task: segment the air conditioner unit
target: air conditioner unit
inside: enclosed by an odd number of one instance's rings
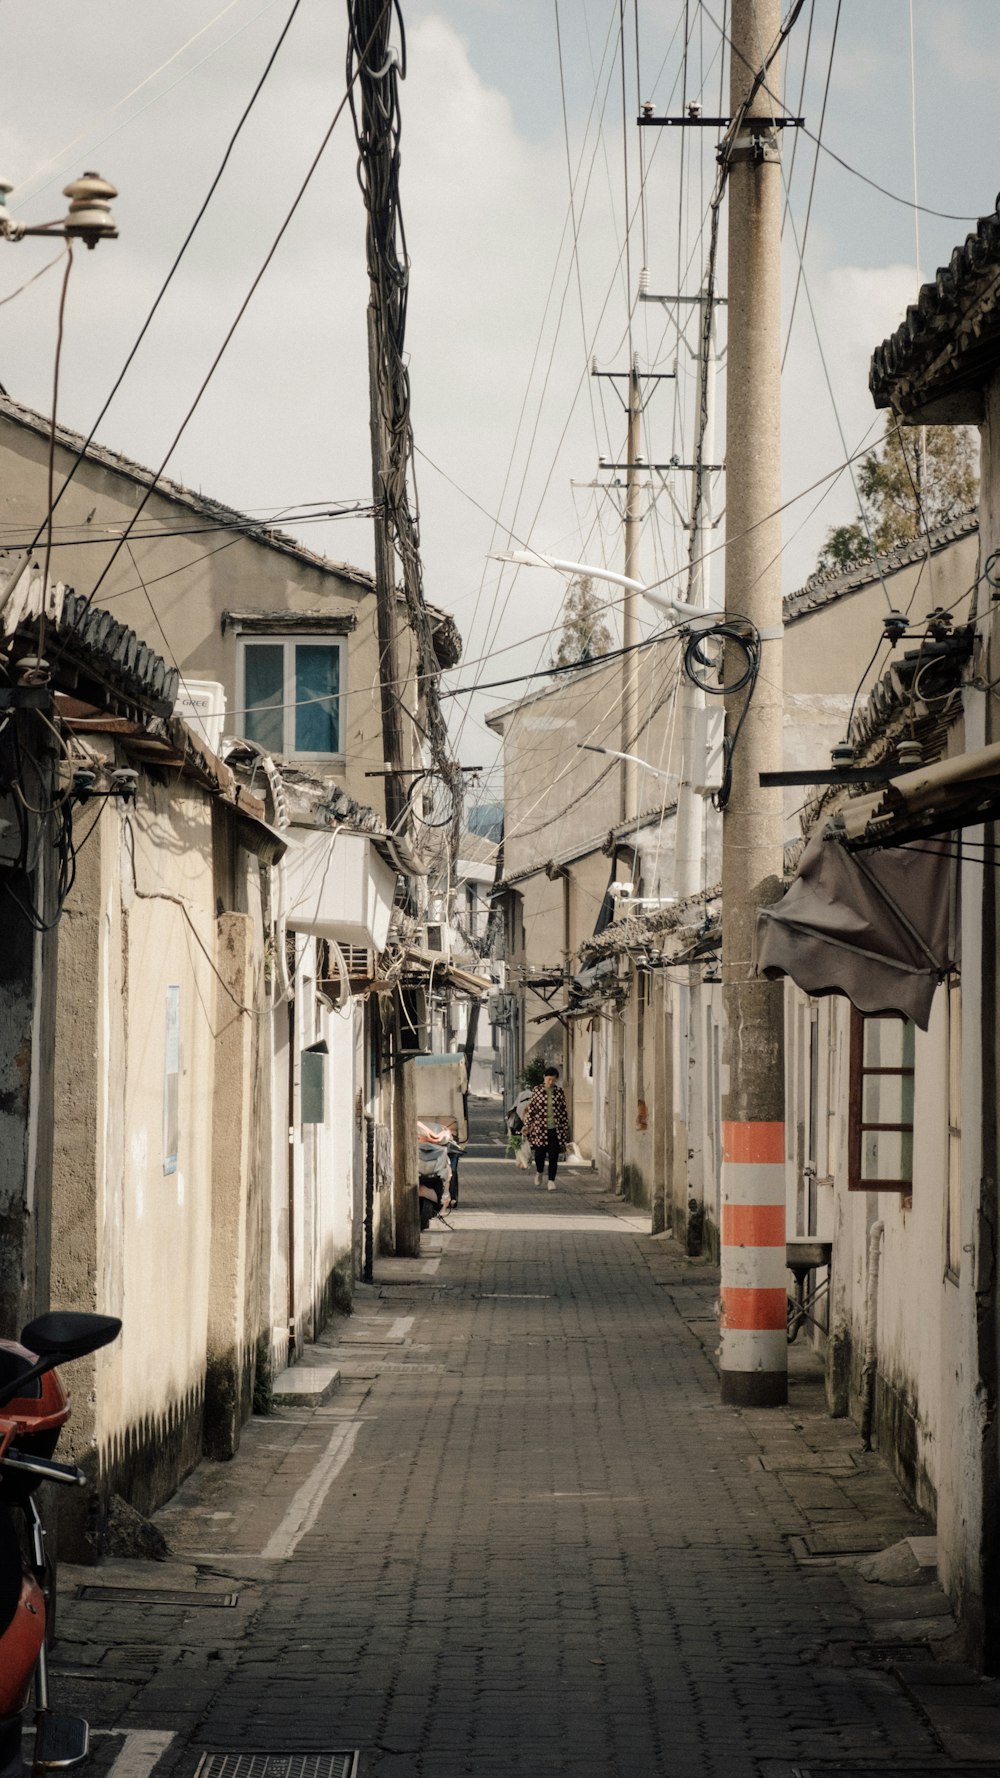
[[[211,752],[217,755],[222,741],[226,702],[224,686],[220,683],[182,678],[175,701],[174,713],[185,721],[200,742]]]

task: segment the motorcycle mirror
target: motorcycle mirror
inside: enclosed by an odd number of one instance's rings
[[[25,1326],[20,1335],[21,1343],[41,1358],[72,1359],[79,1358],[112,1342],[120,1332],[122,1324],[119,1318],[79,1312],[55,1311],[39,1316]]]

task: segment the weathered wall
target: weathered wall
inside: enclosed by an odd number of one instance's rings
[[[490,717],[489,722],[504,736],[505,873],[509,878],[537,863],[542,866],[568,852],[579,852],[591,837],[597,849],[621,818],[621,762],[587,750],[583,742],[621,749],[621,669],[618,661],[565,677],[546,692]],[[637,655],[635,667],[638,729],[626,748],[656,768],[677,769],[673,754],[679,744],[678,725],[672,721],[672,691],[676,675],[676,643],[670,639]],[[659,811],[665,800],[665,781],[639,769],[636,794],[640,813]]]
[[[344,1010],[332,1011],[317,992],[317,940],[295,934],[294,998],[292,1005],[293,1054],[291,1116],[287,1116],[289,1078],[287,1036],[275,1058],[275,1097],[286,1113],[285,1128],[292,1138],[275,1170],[272,1221],[278,1238],[272,1300],[277,1342],[281,1313],[291,1310],[296,1353],[322,1330],[334,1306],[349,1306],[354,1277],[355,1169],[355,1100],[361,1084],[355,1073],[358,1059],[355,1024],[364,1020],[362,1003],[351,999]],[[323,1116],[320,1122],[303,1121],[302,1057],[311,1046],[327,1045],[322,1058]],[[288,1279],[288,1233],[291,1226],[292,1282]],[[289,1155],[294,1169],[291,1189],[288,1174]],[[288,1010],[284,1009],[284,1024],[287,1030]]]
[[[363,776],[367,765],[383,756],[380,706],[372,689],[378,681],[378,651],[374,596],[359,570],[341,573],[304,553],[273,548],[157,491],[148,500],[128,551],[121,551],[100,590],[119,621],[133,627],[140,638],[171,656],[188,677],[222,682],[226,692],[226,733],[241,734],[236,633],[222,628],[223,611],[313,612],[356,620],[356,628],[343,638],[346,673],[341,693],[346,720],[343,763],[308,763],[309,774],[328,776],[358,801],[382,812],[383,780]],[[92,586],[110,559],[116,541],[142,497],[142,485],[109,464],[84,459],[61,498],[52,566],[53,575],[82,591]],[[46,503],[48,434],[17,424],[0,401],[0,517],[9,534],[20,535]],[[56,475],[60,486],[74,457],[64,445],[56,445]],[[142,581],[155,586],[156,618],[152,615]],[[407,672],[409,655],[404,636],[400,667]],[[404,739],[414,740],[414,726],[404,722]]]
[[[263,972],[256,863],[241,853],[249,914],[216,916],[211,798],[191,782],[141,773],[134,807],[110,802],[83,809],[77,827],[88,834],[61,927],[53,1066],[58,1108],[54,1139],[52,1302],[122,1315],[120,1341],[94,1359],[77,1368],[69,1442],[96,1482],[86,1524],[78,1514],[68,1530],[79,1555],[100,1547],[102,1517],[111,1493],[121,1493],[143,1512],[162,1502],[207,1446],[228,1455],[249,1405],[260,1312],[248,1239],[261,1220],[250,1191],[254,1142],[254,999]],[[170,1022],[176,998],[176,1046]]]

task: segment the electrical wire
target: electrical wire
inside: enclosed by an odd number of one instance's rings
[[[721,787],[712,797],[715,808],[721,812],[726,808],[731,794],[733,761],[743,726],[750,708],[759,675],[761,654],[761,640],[757,627],[747,619],[734,620],[731,614],[725,620],[699,629],[686,643],[683,657],[684,671],[693,684],[708,695],[731,697],[745,690],[744,702],[732,729],[723,739],[723,770]],[[718,678],[720,666],[724,667],[726,652],[732,646],[743,658],[743,665],[730,677]],[[707,654],[706,647],[714,640],[721,645],[721,653]]]
[[[79,467],[130,368],[217,189],[245,125],[268,78],[300,5],[302,0],[293,0],[291,9],[260,76],[228,142],[220,163],[191,225],[174,259],[117,377],[86,438],[80,446],[49,512],[36,532],[31,548],[35,548],[45,527]]]
[[[56,266],[64,256],[66,249],[62,249],[55,257],[12,292],[0,299],[0,308],[13,301]]]
[[[69,279],[73,263],[73,242],[68,240],[66,246],[66,265],[59,298],[56,340],[53,369],[52,408],[49,432],[47,468],[47,507],[50,521],[46,536],[38,633],[39,675],[43,671],[41,663],[44,658],[47,613],[46,606],[52,547],[51,518],[54,492],[56,433],[61,361],[65,322],[65,311]]]
[[[976,223],[980,219],[973,215],[944,212],[915,202],[887,188],[857,168],[819,139],[804,123],[801,127],[804,135],[814,142],[826,154],[846,171],[890,200],[903,206],[940,219],[963,223]],[[698,0],[708,18],[728,45],[732,54],[738,55],[749,71],[753,66],[734,45],[728,30],[712,13],[705,0]]]
[[[293,200],[230,326],[177,430],[159,467],[149,482],[127,526],[82,604],[74,622],[73,631],[77,629],[130,535],[134,525],[157,487],[168,462],[190,422],[280,245],[301,203],[339,120],[351,99],[351,87],[341,99]],[[293,12],[289,19],[288,24],[301,0],[294,0]],[[392,0],[384,0],[383,12],[387,10]]]
[[[65,158],[74,147],[85,139],[93,127],[99,127],[102,120],[111,117],[183,55],[187,49],[216,25],[241,0],[227,0],[227,4],[162,63],[119,100],[92,119],[85,128],[14,188],[13,196],[20,205],[27,190],[31,196],[37,196],[58,181],[55,174],[40,185],[36,183],[47,170]],[[216,45],[203,57],[104,136],[89,142],[85,152],[90,156],[121,130],[135,121],[246,30],[274,4],[274,0],[267,0],[266,5],[229,36]]]
[[[576,285],[583,343],[586,350],[587,334],[579,249],[579,232],[575,209],[574,186],[570,148],[568,116],[559,7],[559,0],[553,0],[563,132],[569,199],[569,209],[573,241],[572,260],[576,275]],[[588,385],[590,396],[590,409],[596,449],[600,448],[592,385]]]
[[[427,742],[432,764],[454,795],[455,811],[450,838],[452,856],[457,855],[462,791],[461,774],[454,759],[439,700],[433,626],[424,594],[419,505],[416,486],[409,364],[405,344],[409,265],[399,183],[401,122],[399,83],[406,75],[406,35],[399,0],[348,0],[347,101],[351,109],[358,152],[358,175],[367,214],[366,245],[370,288],[375,390],[384,442],[379,470],[386,537],[401,566],[404,599],[415,642],[417,678],[422,682],[425,725],[403,704],[402,709]],[[389,43],[393,16],[399,28],[400,51]]]
[[[837,0],[820,115],[816,152],[813,163],[799,261],[790,309],[781,366],[783,372],[788,356],[802,276],[802,267],[810,224],[819,160],[819,143],[822,137],[831,82],[837,38],[843,0]],[[784,221],[789,215],[791,178],[794,167],[794,160],[786,184]]]

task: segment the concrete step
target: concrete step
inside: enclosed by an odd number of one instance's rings
[[[339,1369],[331,1366],[311,1365],[300,1364],[286,1369],[277,1375],[273,1384],[273,1398],[276,1404],[294,1406],[317,1406],[327,1401],[339,1384],[341,1374]]]

